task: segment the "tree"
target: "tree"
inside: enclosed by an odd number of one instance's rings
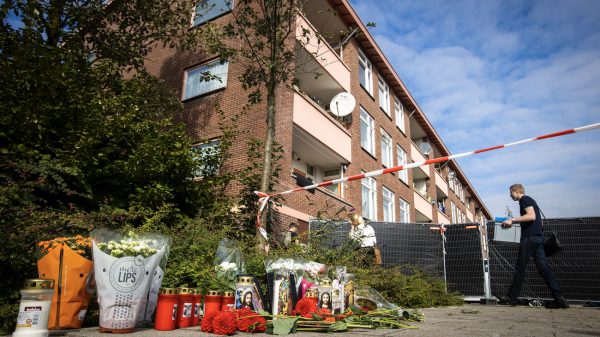
[[[265,100],[266,131],[263,147],[260,183],[259,190],[267,193],[271,191],[277,171],[276,160],[279,156],[278,147],[274,136],[277,100],[277,90],[282,89],[291,89],[296,81],[295,75],[298,70],[310,72],[317,76],[321,75],[317,70],[304,68],[308,60],[298,62],[295,49],[297,44],[303,47],[312,43],[317,43],[316,51],[310,52],[312,58],[318,58],[325,48],[322,37],[308,29],[303,29],[301,38],[296,37],[296,20],[306,0],[238,0],[232,12],[232,20],[227,24],[220,27],[210,23],[202,26],[199,33],[203,36],[203,45],[208,51],[218,54],[223,59],[233,59],[245,66],[240,78],[243,88],[248,91],[248,104],[253,105]],[[267,217],[262,217],[263,227]],[[346,33],[340,32],[342,38]],[[333,11],[329,15],[336,15]]]
[[[192,47],[196,36],[188,31],[191,1],[93,1],[7,1],[0,4],[0,209],[0,286],[5,290],[0,297],[0,330],[10,330],[15,321],[15,306],[23,279],[36,276],[35,242],[43,237],[84,233],[96,226],[121,227],[145,226],[165,231],[184,217],[193,217],[223,200],[220,193],[229,178],[209,169],[222,162],[224,154],[205,157],[200,164],[190,151],[191,143],[182,124],[176,121],[183,108],[177,97],[164,83],[144,72],[143,61],[153,46],[159,44],[180,48]],[[194,181],[193,173],[204,168],[202,181]]]

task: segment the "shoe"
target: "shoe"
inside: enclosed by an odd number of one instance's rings
[[[550,309],[565,309],[570,308],[569,304],[563,296],[558,296],[555,300],[548,302],[545,304],[545,308]]]
[[[518,305],[518,300],[509,298],[509,297],[505,295],[501,295],[496,297],[499,299],[499,304],[509,305],[514,306]]]
[[[570,306],[564,297],[562,295],[556,298],[556,302],[558,303],[559,308],[564,309],[570,308]]]

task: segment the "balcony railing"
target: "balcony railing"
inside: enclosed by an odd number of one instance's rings
[[[443,213],[438,210],[437,214],[438,220],[437,222],[440,224],[451,224],[451,222],[449,218]]]
[[[349,133],[325,111],[315,103],[308,98],[298,92],[294,92],[293,105],[293,122],[299,127],[316,139],[321,143],[341,157],[344,161],[351,162],[351,137]]]
[[[411,157],[414,162],[418,162],[425,161],[426,159],[417,147],[411,141]],[[419,170],[423,172],[426,176],[430,177],[429,166],[421,166],[423,167],[419,167],[415,168],[415,170]]]
[[[414,195],[414,203],[415,209],[430,220],[434,219],[433,218],[433,208],[430,202],[418,193],[415,190]]]
[[[467,209],[465,213],[466,215],[466,217],[469,222],[473,222],[474,221],[474,217],[472,212],[471,211]]]
[[[345,91],[350,92],[351,88],[351,75],[349,69],[338,55],[320,35],[313,25],[303,16],[299,14],[296,20],[296,38],[314,58],[339,84]]]
[[[435,183],[436,185],[443,194],[444,192],[444,196],[447,197],[449,192],[448,191],[448,185],[441,175],[436,171],[435,172]]]

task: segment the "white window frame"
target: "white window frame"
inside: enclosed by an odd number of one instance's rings
[[[457,213],[456,205],[451,200],[451,213],[452,223],[457,223],[457,216],[456,211]]]
[[[222,63],[218,59],[186,70],[184,76],[184,83],[182,93],[182,100],[186,100],[209,93],[219,90],[227,86],[228,68],[228,62],[226,61]],[[196,79],[190,79],[190,75],[195,76],[196,74],[201,77],[206,73],[219,78],[217,79],[212,79],[208,81],[200,81],[200,78]],[[195,89],[189,85],[193,84],[198,87]],[[212,73],[214,69],[218,69],[216,73]],[[198,81],[197,83],[193,83],[192,81]]]
[[[410,221],[410,207],[408,202],[401,198],[399,198],[400,215],[399,220],[402,223],[409,223]]]
[[[379,106],[385,113],[387,115],[391,118],[390,105],[390,100],[389,87],[385,81],[380,75],[378,79],[378,94]]]
[[[403,105],[397,97],[395,97],[394,100],[394,107],[396,123],[397,128],[403,133],[406,134],[405,125],[404,111],[404,107]]]
[[[373,73],[372,64],[362,51],[359,48],[359,58],[358,56],[359,61],[359,82],[364,89],[372,96],[373,94]],[[360,69],[363,69],[364,78],[360,78],[360,73],[361,73]]]
[[[395,193],[390,190],[384,186],[382,188],[382,195],[383,217],[383,221],[390,222],[395,222]]]
[[[409,164],[408,163],[408,156],[405,150],[398,144],[397,145],[397,158],[398,166],[405,165]],[[398,175],[399,179],[408,185],[409,184],[408,179],[408,170],[404,169],[400,171],[398,171]]]
[[[192,26],[196,26],[212,20],[217,18],[230,12],[231,12],[234,6],[234,0],[199,0],[196,4],[192,17]],[[229,10],[213,11],[212,13],[209,7],[203,16],[197,18],[198,12],[198,7],[204,4],[208,4],[208,6],[216,6],[215,2],[220,2],[228,6]]]
[[[375,135],[374,131],[375,127],[375,123],[373,117],[369,115],[365,109],[361,106],[360,110],[361,110],[360,114],[361,126],[361,135],[360,133],[361,141],[361,146],[368,152],[372,155],[376,157],[375,150]],[[363,131],[363,124],[366,127]]]
[[[363,217],[372,221],[377,221],[377,193],[376,180],[372,177],[367,177],[361,180],[361,195],[362,215]]]
[[[198,156],[193,158],[195,160],[202,160],[203,157],[207,155],[218,155],[220,151],[220,147],[221,139],[213,139],[206,142],[195,144],[192,147],[192,151],[197,151],[196,148],[201,152],[193,154]],[[200,164],[197,172],[193,172],[193,176],[194,180],[201,180],[203,177],[201,172],[204,170],[204,165]],[[215,166],[216,173],[218,173],[219,168]],[[204,151],[214,151],[214,153],[208,153]]]
[[[381,155],[382,165],[388,168],[393,166],[393,140],[391,136],[381,127]]]

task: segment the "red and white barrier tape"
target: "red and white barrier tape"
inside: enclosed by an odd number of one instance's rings
[[[277,193],[269,194],[257,191],[253,192],[260,197],[259,202],[260,206],[257,216],[257,226],[266,239],[266,233],[260,224],[260,216],[270,198],[276,196],[289,194],[295,192],[313,189],[319,187],[323,187],[335,184],[357,180],[369,177],[372,177],[431,164],[438,163],[495,150],[534,141],[557,137],[575,133],[587,131],[600,128],[600,123],[596,123],[576,128],[561,131],[519,141],[472,151],[427,160],[369,172],[341,178],[289,190]]]

